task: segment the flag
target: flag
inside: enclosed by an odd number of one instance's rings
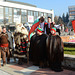
[[[36,29],[40,22],[39,23],[39,19],[35,20],[29,32],[28,38],[29,38],[30,41],[30,34]]]
[[[73,20],[72,23],[73,29],[75,34],[75,20]]]

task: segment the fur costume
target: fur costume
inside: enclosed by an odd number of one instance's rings
[[[20,58],[18,59],[25,58],[26,57],[27,49],[26,51],[27,45],[27,40],[28,42],[27,38],[28,32],[26,28],[22,25],[18,24],[17,26],[16,24],[16,29],[14,33],[15,46],[14,57]]]

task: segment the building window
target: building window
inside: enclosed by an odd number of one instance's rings
[[[5,19],[4,17],[5,24],[8,24],[9,20],[9,11],[8,7],[5,7]]]
[[[3,7],[0,6],[0,24],[3,24],[3,18],[4,20],[3,13]]]
[[[6,24],[12,23],[12,8],[5,7],[5,16],[4,21],[6,21]]]
[[[47,13],[44,13],[44,17],[47,17]]]
[[[21,21],[22,23],[26,23],[27,21],[27,10],[23,10],[22,8],[21,13]]]
[[[44,16],[43,12],[39,12],[39,16]]]
[[[33,11],[28,10],[28,16],[33,16]]]
[[[48,13],[48,17],[51,17],[51,22],[52,20],[52,14]]]
[[[9,8],[9,23],[12,23],[12,8]]]
[[[38,18],[38,12],[34,12],[34,20]]]
[[[44,12],[45,22],[47,22],[47,20],[48,16],[46,12],[45,14]]]
[[[17,22],[21,22],[21,13],[20,9],[14,8],[14,22],[16,23]]]
[[[47,16],[52,17],[50,13],[47,14],[49,15]]]
[[[75,15],[73,15],[68,18],[72,19],[75,19]]]
[[[33,11],[31,11],[31,16],[33,16]]]
[[[28,11],[28,15],[31,15],[30,11]]]
[[[41,16],[44,16],[43,12],[42,14],[41,12]]]
[[[75,8],[69,8],[69,11],[75,10]]]
[[[75,11],[71,11],[73,12],[70,12],[70,14],[75,14]]]

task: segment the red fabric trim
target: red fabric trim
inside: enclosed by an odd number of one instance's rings
[[[21,46],[20,46],[21,48],[23,47]]]
[[[8,47],[10,45],[6,44],[0,44],[0,47]]]
[[[25,42],[28,43],[28,41]]]
[[[25,48],[27,47],[23,47],[21,48]]]
[[[38,22],[31,27],[28,37],[30,42],[30,35],[36,28],[39,24],[41,22]]]
[[[53,29],[49,30],[52,31],[57,32]]]
[[[25,44],[25,42],[20,42],[21,44]]]
[[[25,47],[19,46],[22,48],[26,48],[26,45]]]
[[[26,51],[20,51],[23,52],[28,52]]]
[[[52,34],[55,35],[57,34]]]
[[[25,42],[21,43],[24,44],[25,44]]]
[[[38,28],[37,31],[40,31],[38,32],[42,33],[42,30],[41,32]]]
[[[44,24],[45,25],[47,25],[46,21]]]
[[[21,41],[20,43],[22,43]]]

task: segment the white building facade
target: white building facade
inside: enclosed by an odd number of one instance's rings
[[[71,20],[75,19],[75,6],[70,6],[68,7],[69,11],[69,20]]]
[[[32,24],[34,21],[36,19],[40,16],[44,16],[46,21],[47,21],[47,17],[50,16],[52,20],[53,23],[54,19],[54,11],[53,10],[49,10],[38,8],[34,5],[24,3],[11,1],[5,0],[0,0],[0,24],[1,26],[6,25],[11,25],[11,26],[17,22],[23,23],[27,23],[28,22],[30,24]]]
[[[70,21],[75,20],[75,6],[70,6],[68,7],[69,15],[69,21],[67,25],[69,28],[72,28],[72,22]]]

